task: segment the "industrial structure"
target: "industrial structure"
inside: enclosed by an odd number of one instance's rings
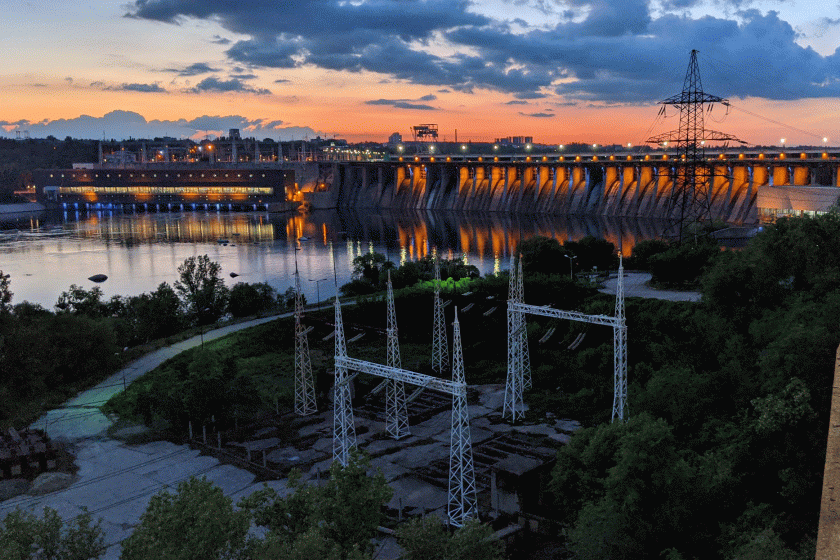
[[[295,312],[294,316],[295,322],[295,411],[298,415],[305,416],[317,412],[314,382],[307,335],[310,329],[306,329],[302,322],[304,304],[297,262],[297,255],[295,251]]]
[[[442,373],[446,368],[448,364],[448,342],[442,301],[440,297],[440,290],[441,284],[439,260],[436,256],[434,263],[434,270],[433,331],[432,354],[432,370],[438,373]]]
[[[366,373],[383,378],[385,382],[408,383],[421,389],[432,390],[452,395],[452,407],[449,463],[448,508],[449,523],[459,528],[466,520],[477,516],[476,490],[467,404],[467,386],[464,375],[463,357],[457,311],[455,315],[453,345],[453,377],[451,381],[406,370],[396,365],[384,365],[347,357],[346,347],[339,298],[335,299],[335,371],[333,429],[333,459],[346,466],[351,449],[356,441],[350,387],[353,378],[360,373]],[[402,437],[408,430],[404,394],[400,403],[399,394],[395,390],[393,406],[386,404],[391,412],[385,414],[390,418],[385,422],[391,427],[390,417],[393,413],[395,426],[405,423],[405,430],[398,429],[388,432],[395,437]],[[392,361],[390,337],[396,337],[396,325],[390,319],[393,308],[393,291],[389,289],[389,362]]]
[[[679,128],[650,138],[646,142],[657,145],[670,145],[677,150],[676,162],[671,168],[673,186],[667,204],[666,216],[674,222],[673,235],[681,242],[684,225],[698,221],[709,221],[713,218],[711,206],[711,187],[714,168],[706,164],[705,149],[707,142],[744,142],[729,134],[706,129],[704,125],[704,112],[710,111],[714,103],[728,105],[728,100],[703,92],[696,51],[692,50],[682,92],[662,101],[662,114],[669,105],[680,110]]]
[[[624,297],[623,261],[620,256],[614,316],[598,315],[589,315],[574,311],[557,310],[547,306],[537,306],[524,304],[524,291],[521,286],[522,278],[521,258],[518,274],[512,261],[511,266],[508,308],[508,364],[503,411],[503,416],[509,416],[512,422],[524,416],[523,391],[530,382],[525,380],[530,377],[530,368],[527,357],[527,335],[525,317],[525,313],[546,317],[609,326],[613,327],[614,339],[614,398],[612,410],[612,420],[625,420],[627,416],[627,329],[625,320]]]

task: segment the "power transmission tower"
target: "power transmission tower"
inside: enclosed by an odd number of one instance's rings
[[[671,167],[673,187],[667,205],[667,218],[673,222],[669,234],[681,242],[685,226],[693,222],[711,220],[711,174],[709,166],[705,162],[705,147],[707,142],[742,141],[731,135],[706,129],[704,125],[704,112],[711,109],[714,103],[729,104],[728,100],[703,91],[697,59],[697,50],[692,50],[682,92],[659,102],[662,106],[659,114],[664,114],[667,105],[672,105],[680,110],[679,128],[650,138],[645,142],[673,146],[676,150],[676,160]]]
[[[295,411],[298,415],[305,416],[317,412],[314,383],[308,344],[307,331],[302,323],[303,311],[303,299],[296,259],[295,284]]]
[[[435,284],[434,299],[433,334],[432,361],[432,367],[433,371],[440,373],[444,371],[448,361],[448,347],[444,313],[440,293],[441,283],[440,274],[439,259],[436,258],[434,264],[434,280]]]
[[[531,389],[532,385],[532,377],[528,343],[525,314],[519,312],[519,325],[516,327],[520,337],[519,350],[519,367],[523,390]],[[516,301],[519,303],[524,303],[524,279],[522,257],[520,253],[519,258],[518,272],[516,278]]]
[[[619,265],[616,292],[616,300],[614,317],[616,321],[613,327],[614,341],[614,398],[612,416],[613,421],[617,418],[625,421],[627,417],[627,328],[625,319],[624,286],[624,273],[622,257],[619,253]]]
[[[386,379],[386,429],[393,438],[400,439],[410,435],[408,420],[405,390],[403,381],[395,379]],[[397,325],[392,285],[390,271],[388,271],[387,288],[387,366],[394,368],[401,369],[401,360],[399,346]]]
[[[451,526],[462,527],[466,519],[477,517],[477,504],[473,457],[472,452],[465,378],[460,329],[456,308],[453,329],[453,383],[456,389],[453,393],[450,459],[450,471],[448,493],[448,515]]]
[[[508,373],[506,379],[505,395],[503,406],[503,417],[510,413],[512,422],[524,415],[523,390],[522,359],[521,337],[519,333],[520,325],[524,323],[521,313],[517,313],[513,308],[513,303],[522,303],[517,301],[517,269],[514,256],[512,254],[509,271],[509,285],[507,319],[508,331]]]
[[[333,460],[347,467],[350,449],[356,445],[356,438],[350,388],[350,383],[353,377],[349,375],[347,368],[338,358],[347,358],[347,354],[340,301],[336,295],[335,302],[335,351],[336,363],[335,367],[333,441]]]

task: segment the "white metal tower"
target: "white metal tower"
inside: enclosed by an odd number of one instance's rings
[[[432,359],[432,367],[433,371],[440,373],[444,371],[448,361],[448,347],[444,313],[442,302],[440,298],[440,289],[441,285],[439,261],[436,257],[434,265],[434,270],[435,278],[433,332]]]
[[[307,333],[302,322],[303,312],[303,300],[299,274],[296,262],[295,283],[295,413],[303,416],[315,413],[317,409],[313,376],[309,351]]]
[[[507,319],[508,333],[508,371],[506,379],[505,395],[503,407],[503,417],[510,413],[512,422],[524,414],[521,350],[521,339],[518,333],[520,313],[515,312],[512,304],[517,301],[517,272],[514,254],[511,258],[509,273],[509,285]]]
[[[400,439],[410,435],[408,420],[404,381],[395,379],[386,379],[386,429],[393,438]],[[390,271],[388,271],[387,288],[387,366],[394,368],[401,369],[401,360],[399,346],[397,325],[392,285]]]
[[[623,258],[619,254],[619,265],[616,292],[615,316],[616,323],[613,328],[614,338],[614,399],[612,413],[612,420],[619,419],[626,420],[627,414],[627,329],[625,320],[624,283]]]
[[[522,381],[522,387],[524,391],[532,387],[532,376],[529,352],[526,321],[524,312],[518,314],[519,319],[517,329],[520,338],[519,349],[519,370]],[[522,256],[520,253],[518,271],[516,278],[516,301],[519,303],[524,303],[524,278],[523,269]]]
[[[467,397],[460,329],[456,308],[453,329],[453,360],[452,365],[454,390],[453,396],[450,458],[450,469],[448,493],[448,513],[450,524],[459,527],[463,525],[466,520],[477,516],[477,505],[475,479],[467,403]]]
[[[350,388],[350,382],[353,378],[348,374],[348,370],[340,358],[347,358],[347,353],[340,302],[337,295],[335,301],[335,382],[334,387],[333,460],[347,467],[350,449],[356,445],[356,438]]]

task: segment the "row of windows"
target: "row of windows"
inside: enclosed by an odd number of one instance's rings
[[[73,173],[68,175],[70,178],[77,179],[88,179],[92,177],[98,178],[101,174],[97,173],[93,174],[81,173],[79,174]],[[191,178],[194,176],[203,178],[206,176],[215,178],[221,176],[221,174],[214,173],[212,174],[206,173],[197,174],[190,173],[184,175]],[[150,172],[149,177],[157,178],[159,174]],[[239,173],[235,174],[236,178],[242,178],[244,174]],[[177,173],[172,176],[179,178],[183,175],[181,173]],[[147,177],[146,173],[137,174],[138,177]],[[161,174],[161,177],[170,177],[170,173]],[[112,174],[108,173],[103,175],[105,178],[110,178]],[[232,174],[226,173],[223,176],[228,179]],[[134,178],[135,174],[126,174],[127,177]],[[124,174],[115,174],[115,177],[121,178]],[[251,173],[247,176],[252,179],[255,175]],[[60,177],[65,178],[65,174],[61,172]],[[50,178],[55,178],[55,174],[50,174]],[[261,176],[266,177],[266,173],[262,173]]]
[[[107,187],[73,186],[73,187],[60,187],[60,194],[84,194],[93,192],[104,195],[119,194],[169,194],[178,195],[201,194],[234,194],[257,195],[270,195],[274,194],[274,189],[269,187],[219,187],[209,186],[205,187],[145,186],[119,187]]]

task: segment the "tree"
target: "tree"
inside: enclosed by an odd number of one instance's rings
[[[521,254],[523,261],[523,270],[526,276],[533,273],[560,274],[568,271],[568,260],[565,256],[567,252],[556,239],[543,236],[535,236],[520,242],[516,249],[517,258]]]
[[[0,269],[0,313],[8,313],[11,309],[11,302],[13,294],[10,288],[10,275],[4,273]]]
[[[101,528],[101,519],[93,524],[91,515],[86,511],[65,523],[54,509],[45,506],[42,518],[18,509],[7,515],[0,525],[0,558],[5,560],[86,560],[98,558],[105,553],[104,534]]]
[[[394,268],[394,264],[386,259],[385,255],[377,252],[373,252],[358,256],[353,259],[353,272],[357,279],[362,279],[377,287],[380,285],[381,277],[381,273],[386,270]]]
[[[102,300],[103,294],[102,290],[97,285],[90,290],[87,290],[80,286],[72,284],[69,290],[61,293],[55,306],[57,310],[61,312],[85,315],[89,317],[103,317],[108,315],[108,307]]]
[[[396,534],[398,543],[403,550],[405,560],[500,560],[503,556],[504,544],[493,536],[492,528],[473,518],[451,533],[447,532],[442,523],[437,517],[431,516],[424,519],[414,518],[397,527]]]
[[[175,284],[175,290],[178,294],[187,313],[201,326],[215,322],[224,314],[228,297],[228,290],[219,274],[221,270],[221,265],[213,261],[206,255],[188,257],[178,268],[179,280]]]
[[[335,461],[330,470],[330,478],[324,487],[314,487],[301,483],[299,472],[289,476],[289,487],[294,491],[285,499],[268,487],[242,500],[238,506],[252,513],[256,524],[270,529],[261,556],[269,557],[268,550],[276,551],[279,558],[299,558],[292,551],[310,550],[314,543],[322,543],[323,548],[317,549],[328,556],[334,549],[343,560],[359,557],[372,551],[371,541],[384,518],[382,507],[391,498],[392,492],[381,472],[369,477],[370,459],[354,449],[346,468]]]
[[[151,558],[162,558],[168,560],[206,560],[236,558],[243,554],[248,547],[247,536],[250,524],[249,514],[245,511],[233,509],[232,499],[225,496],[221,489],[205,478],[192,477],[178,484],[177,491],[174,495],[164,490],[153,496],[136,529],[123,543],[121,560],[145,560]]]
[[[228,310],[233,317],[244,317],[253,315],[270,309],[275,305],[276,299],[276,293],[274,289],[266,283],[260,283],[252,284],[241,282],[234,285],[231,291],[228,306]]]

